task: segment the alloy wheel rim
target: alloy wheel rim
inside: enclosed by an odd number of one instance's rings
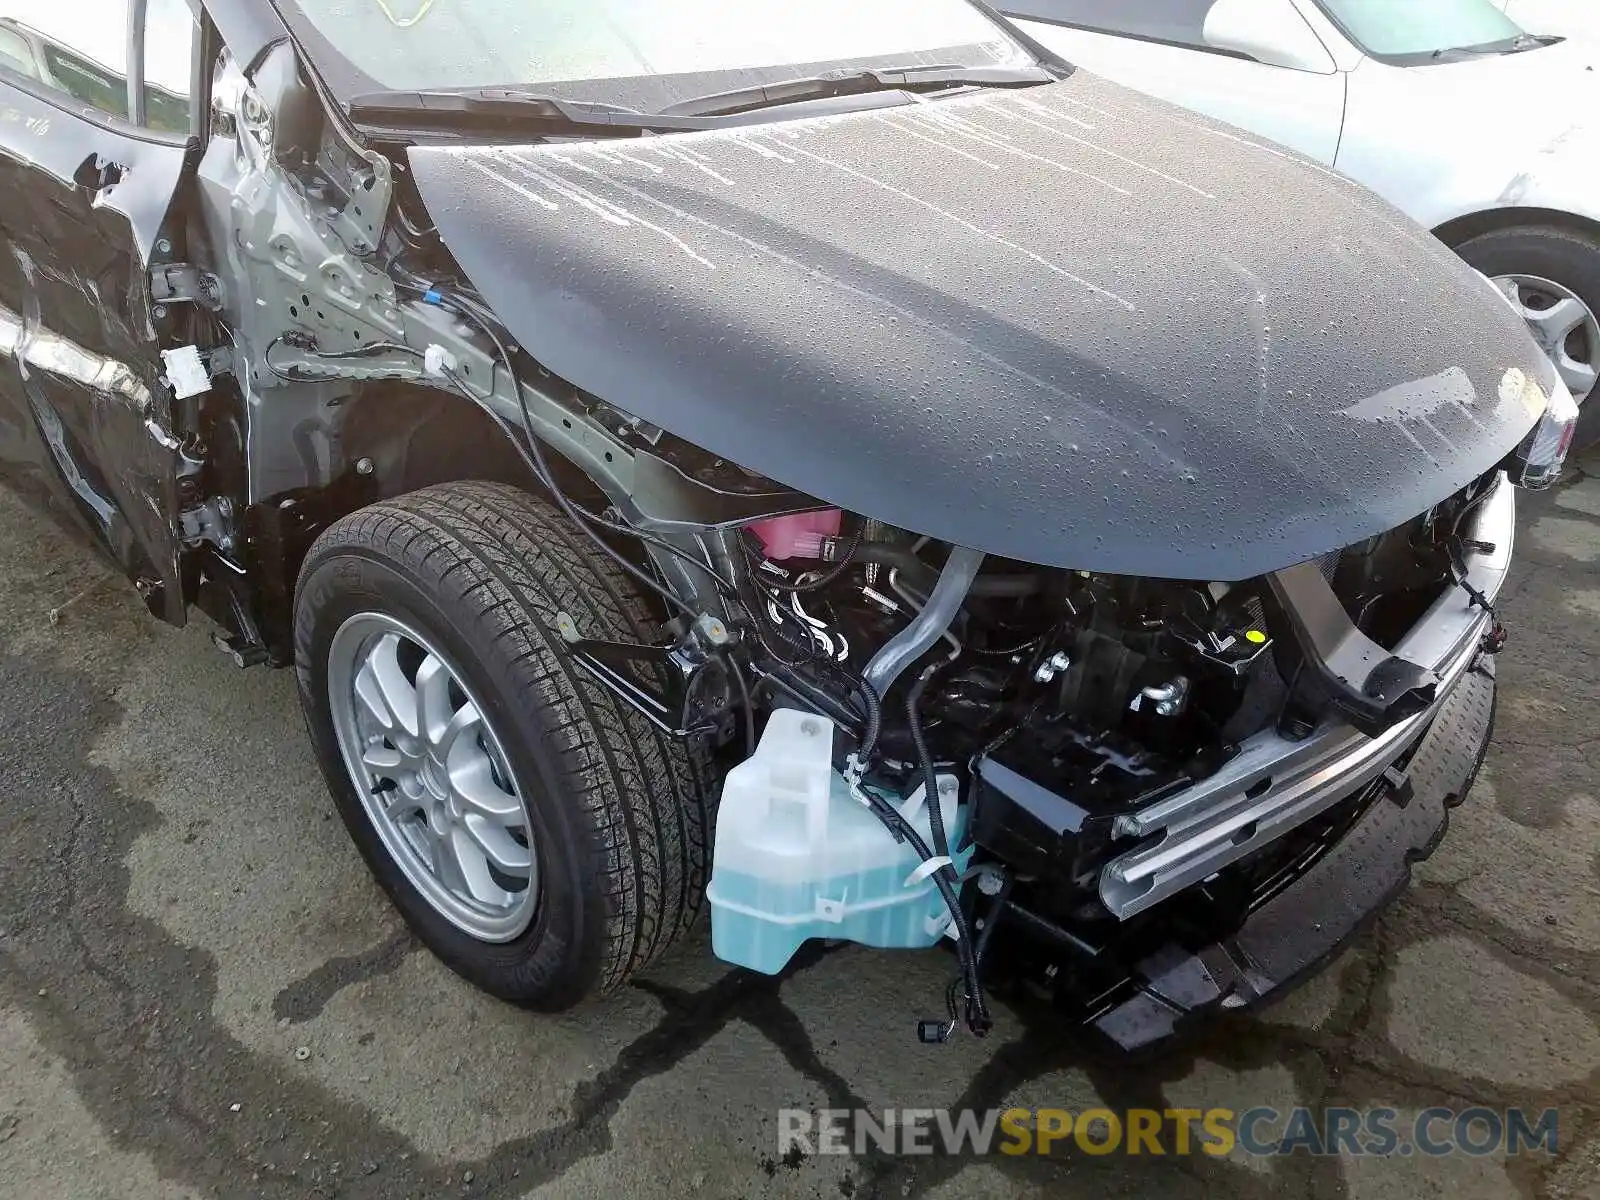
[[[1494,282],[1523,317],[1538,344],[1551,359],[1576,400],[1582,403],[1600,379],[1600,321],[1586,303],[1565,285],[1540,277],[1523,274],[1507,274],[1495,277]]]
[[[335,634],[329,648],[328,691],[332,718],[341,753],[366,815],[395,864],[433,908],[464,933],[484,942],[509,942],[529,928],[540,896],[538,858],[528,807],[485,712],[446,655],[413,628],[385,614],[370,612],[348,617]]]

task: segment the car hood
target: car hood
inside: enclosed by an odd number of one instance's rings
[[[839,506],[952,542],[1043,565],[1175,578],[1244,579],[1342,547],[1402,524],[1494,467],[1531,427],[1553,373],[1507,304],[1424,231],[1332,172],[1215,124],[1081,73],[1058,84],[832,117],[623,142],[411,149],[414,179],[446,245],[512,333],[542,365],[599,398],[740,465]]]

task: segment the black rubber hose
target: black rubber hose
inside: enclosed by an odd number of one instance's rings
[[[930,589],[937,576],[937,569],[919,557],[908,547],[884,542],[868,542],[853,546],[847,553],[850,561],[891,567],[911,576],[910,583]],[[1029,575],[995,575],[975,579],[967,592],[969,596],[994,599],[1021,598],[1033,595],[1041,590],[1040,579]]]
[[[921,726],[920,713],[920,702],[927,685],[944,664],[934,663],[925,668],[914,683],[907,697],[907,715],[911,734],[923,774],[928,802],[930,825],[936,853],[948,857],[950,852],[947,831],[944,825],[941,805],[936,802],[938,793],[936,767]]]
[[[857,753],[859,762],[864,765],[869,763],[875,751],[880,736],[882,719],[881,700],[873,686],[860,676],[854,676],[855,691],[865,703],[865,716],[866,724]]]
[[[953,865],[944,865],[933,876],[949,906],[957,931],[958,952],[967,992],[967,1024],[975,1035],[984,1036],[992,1025],[979,981],[978,964],[970,926],[955,890],[956,878]],[[906,708],[909,728],[922,770],[935,855],[950,860],[950,848],[939,798],[936,765],[921,725],[920,702],[927,685],[944,664],[935,662],[924,669],[908,693]]]
[[[897,809],[868,790],[869,808],[897,839],[906,842],[924,863],[934,857],[934,853],[916,830]],[[964,921],[957,893],[949,878],[951,873],[947,867],[934,875],[934,882],[950,911]],[[971,952],[971,946],[964,942],[958,949],[958,958],[964,960]],[[982,1032],[986,1034],[989,1021],[985,1005],[981,1010],[982,1018]],[[969,977],[964,961],[962,975],[964,980]]]
[[[742,594],[735,598],[748,619],[752,630],[763,649],[777,661],[790,668],[813,665],[831,672],[836,679],[843,681],[862,702],[858,709],[863,717],[864,729],[857,752],[858,760],[864,765],[870,762],[881,733],[882,716],[881,699],[873,687],[859,674],[828,656],[815,657],[815,644],[803,645],[793,637],[781,623],[769,620],[760,599],[759,590],[767,581],[756,578],[756,571],[746,573],[747,587],[756,594],[754,604],[748,603]],[[801,657],[797,659],[787,659],[768,642],[769,633]],[[741,540],[741,545],[748,554],[749,545]]]
[[[933,858],[933,852],[917,831],[903,816],[898,810],[870,791],[866,791],[871,809],[897,840],[906,842],[923,861]]]
[[[966,1018],[969,1029],[978,1037],[986,1036],[993,1024],[982,994],[978,971],[980,949],[974,950],[969,926],[960,904],[954,867],[944,866],[934,873],[933,881],[949,911],[958,933],[957,953],[968,1001]],[[948,840],[939,805],[936,776],[932,758],[923,739],[916,711],[916,702],[931,673],[932,668],[917,681],[910,704],[912,731],[923,763],[925,795],[930,797],[930,826],[941,849],[937,852],[948,859]],[[869,790],[863,790],[870,810],[895,838],[908,844],[922,862],[929,862],[936,854],[900,811]],[[863,738],[860,762],[867,763],[881,726],[881,703],[871,685],[861,679],[858,691],[869,703],[868,737]],[[989,926],[982,944],[987,945]]]
[[[726,657],[727,668],[731,671],[739,693],[743,710],[743,724],[747,758],[753,756],[757,748],[757,741],[755,729],[755,713],[752,696],[742,665],[731,656]]]
[[[935,569],[916,555],[909,547],[886,542],[873,541],[856,547],[853,557],[856,561],[892,567],[923,577],[935,575]]]

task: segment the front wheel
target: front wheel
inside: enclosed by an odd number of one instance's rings
[[[1600,440],[1600,401],[1595,395],[1600,373],[1600,239],[1560,226],[1522,226],[1491,231],[1472,238],[1455,248],[1468,263],[1494,281],[1523,316],[1536,341],[1552,361],[1582,408],[1575,444],[1581,448]]]
[[[654,641],[654,621],[628,579],[556,510],[515,488],[457,482],[364,508],[334,524],[316,541],[303,566],[296,595],[296,666],[301,700],[316,753],[341,816],[375,877],[422,942],[458,973],[495,996],[547,1010],[567,1008],[589,994],[614,989],[658,956],[693,923],[702,905],[706,863],[706,780],[700,760],[578,671],[563,652],[558,622],[568,618],[586,638]]]

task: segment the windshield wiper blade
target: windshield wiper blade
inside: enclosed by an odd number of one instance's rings
[[[392,126],[461,126],[484,120],[548,127],[552,132],[581,134],[585,136],[636,136],[641,133],[707,129],[713,124],[687,116],[644,114],[627,107],[594,101],[574,100],[512,88],[484,88],[467,91],[427,90],[399,90],[368,93],[350,98],[345,109],[352,120]]]
[[[1025,87],[1057,82],[1058,75],[1039,67],[965,67],[951,64],[911,65],[859,69],[843,69],[795,79],[745,87],[683,100],[661,109],[662,116],[699,117],[729,115],[760,108],[824,98],[894,90],[921,91],[965,87]]]
[[[1436,60],[1446,56],[1469,57],[1486,57],[1517,53],[1544,47],[1563,39],[1525,33],[1513,37],[1490,43],[1440,48],[1432,52],[1431,57]]]

